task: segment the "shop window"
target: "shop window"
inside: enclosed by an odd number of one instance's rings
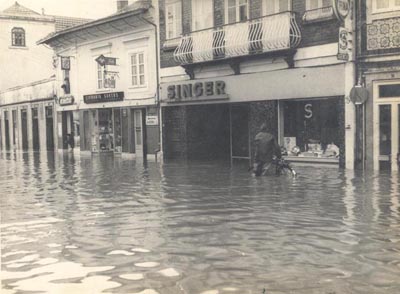
[[[400,0],[373,0],[372,3],[372,9],[374,13],[387,12],[389,12],[395,10],[400,10]]]
[[[200,1],[196,0],[192,0],[192,31],[195,31],[213,27],[213,0],[202,0]]]
[[[12,36],[12,46],[21,47],[25,47],[25,30],[22,28],[13,28],[11,32]]]
[[[225,21],[228,25],[229,24],[242,21],[246,21],[248,20],[249,10],[248,0],[226,0],[225,3]]]
[[[338,115],[339,111],[339,104],[337,99],[326,99],[324,100],[288,101],[283,103],[284,126],[283,139],[284,141],[282,145],[285,147],[287,155],[292,156],[316,158],[329,158],[338,159],[340,152],[339,119]]]
[[[130,75],[131,80],[130,83],[132,87],[142,87],[146,86],[146,73],[145,66],[146,68],[145,60],[145,56],[144,52],[138,52],[136,53],[132,53],[130,56],[130,63],[131,68]]]
[[[264,0],[263,5],[263,9],[264,15],[269,15],[283,12],[292,10],[291,9],[291,0]]]
[[[180,0],[166,0],[165,7],[166,29],[166,39],[171,39],[179,37],[182,33],[182,1]]]

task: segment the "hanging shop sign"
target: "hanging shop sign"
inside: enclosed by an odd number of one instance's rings
[[[171,85],[167,86],[167,102],[179,102],[192,101],[205,100],[222,99],[226,99],[229,97],[226,93],[226,85],[224,81],[206,81],[204,82],[200,82],[183,84]]]
[[[61,69],[64,70],[70,70],[70,57],[68,56],[61,56]]]
[[[101,54],[100,56],[95,59],[95,60],[98,64],[102,66],[109,65],[116,65],[116,58],[110,57],[105,57],[105,56]]]
[[[66,96],[60,97],[59,100],[59,105],[61,106],[65,106],[74,104],[74,97],[72,95],[68,95]]]
[[[335,15],[340,21],[344,21],[345,19],[348,15],[350,11],[350,1],[348,0],[333,0],[333,7]]]
[[[146,115],[146,125],[149,126],[157,126],[158,124],[158,116],[156,115]]]
[[[116,86],[116,77],[118,77],[118,72],[112,71],[110,71],[104,70],[104,88],[115,88]]]
[[[339,60],[348,61],[350,57],[349,50],[350,52],[349,45],[349,33],[347,29],[340,26],[339,31],[338,51],[337,58]]]
[[[124,97],[124,92],[112,92],[111,93],[93,94],[89,95],[85,95],[83,96],[85,104],[96,103],[109,102],[122,101]]]

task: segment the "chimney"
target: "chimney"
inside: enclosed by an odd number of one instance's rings
[[[41,7],[42,15],[45,15],[45,10],[46,9],[42,8]]]
[[[123,9],[128,6],[128,0],[117,0],[117,12],[119,12]]]

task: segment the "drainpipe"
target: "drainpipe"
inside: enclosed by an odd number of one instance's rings
[[[161,137],[162,129],[161,115],[160,98],[160,92],[159,88],[160,84],[159,71],[160,66],[159,65],[159,50],[158,31],[157,24],[154,23],[145,18],[141,15],[140,14],[139,19],[154,27],[155,46],[156,62],[156,104],[158,109],[157,113],[159,125],[159,130],[158,134],[159,138],[159,150],[157,150],[155,155],[157,160],[157,153],[160,152],[162,161],[163,153],[162,135]],[[152,6],[150,6],[154,8],[156,7]]]

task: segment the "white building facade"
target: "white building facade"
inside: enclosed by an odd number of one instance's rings
[[[122,7],[116,14],[65,30],[49,36],[39,42],[52,46],[57,56],[56,85],[57,93],[58,145],[61,150],[74,147],[82,152],[94,153],[133,154],[139,157],[157,153],[159,149],[159,138],[156,47],[157,31],[154,22],[154,11],[150,1],[137,1],[131,5]]]

